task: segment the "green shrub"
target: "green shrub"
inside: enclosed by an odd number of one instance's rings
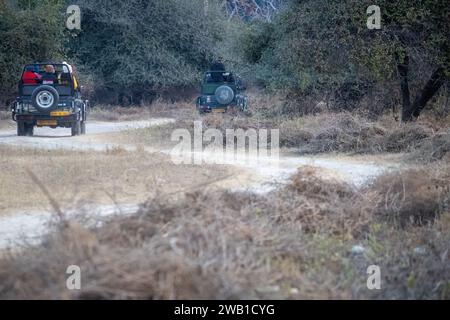
[[[169,88],[192,86],[200,80],[201,71],[207,68],[215,53],[216,45],[223,35],[221,31],[222,19],[216,7],[211,4],[206,13],[203,0],[190,0],[110,1],[105,9],[103,3],[95,0],[84,0],[79,2],[83,15],[82,31],[71,41],[71,53],[95,75],[97,87],[103,87],[140,101],[144,92],[161,92]]]
[[[43,0],[41,1],[25,1],[20,1],[14,5],[14,2],[0,2],[0,96],[12,96],[21,73],[24,64],[36,61],[41,61],[55,59],[62,57],[64,53],[63,45],[66,38],[64,35],[64,18],[61,16],[63,0]]]

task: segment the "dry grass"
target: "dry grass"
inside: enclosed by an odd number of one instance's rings
[[[117,134],[110,137],[126,142],[136,142],[148,145],[171,145],[170,138],[172,131],[183,127],[193,132],[193,120],[202,120],[204,130],[216,128],[225,133],[225,129],[280,129],[280,146],[288,148],[293,148],[302,153],[314,154],[332,152],[359,153],[412,153],[407,159],[427,162],[449,158],[449,140],[450,116],[437,119],[430,113],[424,113],[417,123],[403,124],[394,120],[392,116],[385,115],[376,120],[371,120],[363,115],[347,113],[330,113],[322,102],[311,108],[315,111],[311,115],[287,117],[285,109],[293,107],[285,99],[256,92],[249,92],[252,115],[248,116],[233,112],[226,114],[211,114],[203,116],[197,115],[194,101],[171,103],[158,100],[150,106],[124,108],[115,106],[99,106],[91,110],[90,120],[111,121],[124,121],[143,120],[156,117],[173,117],[177,119],[176,123],[162,128],[150,128],[133,131],[123,135]],[[0,111],[0,127],[12,128],[12,122],[1,119],[9,118],[9,114]]]
[[[6,111],[1,111],[0,109],[0,129],[10,129],[15,127],[14,124],[14,123],[11,119],[11,113]]]
[[[450,128],[447,132],[443,132],[435,135],[420,142],[416,150],[411,153],[410,158],[413,160],[423,162],[430,162],[434,161],[439,160],[450,162]]]
[[[228,129],[248,129],[269,128],[273,127],[273,123],[268,120],[264,121],[254,118],[229,114],[209,114],[202,116],[194,113],[189,116],[176,117],[176,121],[165,126],[136,129],[110,134],[103,140],[106,142],[118,142],[128,144],[139,144],[151,147],[162,147],[165,149],[172,147],[178,143],[178,141],[171,141],[171,137],[173,132],[178,129],[185,129],[189,131],[193,139],[194,135],[194,121],[202,121],[203,132],[211,128],[218,129],[223,133],[225,143],[225,131]]]
[[[233,112],[225,114],[209,114],[199,117],[192,102],[172,104],[157,102],[150,108],[124,108],[100,109],[93,113],[93,119],[126,120],[132,120],[155,116],[168,116],[176,118],[177,122],[163,128],[148,128],[115,135],[113,139],[118,139],[125,143],[138,142],[147,145],[174,145],[170,140],[172,132],[176,129],[188,129],[193,135],[193,122],[202,120],[204,131],[213,128],[218,129],[225,135],[226,129],[280,129],[280,146],[295,149],[302,153],[311,154],[334,152],[375,154],[380,153],[409,153],[408,160],[415,160],[428,162],[447,158],[449,154],[449,137],[450,118],[436,120],[426,113],[415,123],[403,124],[397,121],[391,116],[385,115],[376,120],[372,120],[363,115],[353,114],[345,112],[339,113],[331,113],[319,108],[321,112],[303,116],[287,117],[283,110],[286,104],[284,100],[278,97],[251,92],[250,96],[252,115],[248,116]]]
[[[405,124],[395,121],[391,116],[383,116],[376,120],[370,120],[366,116],[344,112],[340,113],[334,113],[324,112],[301,117],[287,118],[274,112],[270,112],[271,107],[278,111],[277,101],[269,98],[265,99],[259,98],[254,105],[254,113],[252,117],[248,117],[229,115],[210,115],[203,118],[204,129],[215,128],[221,130],[242,128],[243,129],[280,129],[280,146],[297,149],[301,153],[314,154],[332,152],[359,153],[412,153],[408,159],[414,158],[418,160],[431,161],[443,159],[449,156],[449,132],[450,124],[448,120],[432,121],[426,115],[417,122]],[[262,107],[256,104],[263,103]],[[278,104],[283,104],[279,100]],[[184,124],[180,123],[179,127]]]
[[[202,120],[204,131],[212,128],[219,129],[225,138],[226,129],[280,129],[280,146],[297,149],[300,153],[311,154],[334,152],[375,154],[380,153],[409,153],[408,159],[430,162],[448,157],[450,147],[448,137],[449,124],[447,120],[433,121],[426,115],[415,123],[403,124],[394,120],[391,116],[383,116],[376,120],[370,120],[366,116],[344,112],[340,113],[332,113],[326,112],[291,118],[287,118],[280,110],[284,102],[274,97],[252,94],[251,101],[253,116],[248,116],[234,113],[220,114],[197,115],[193,107],[187,104],[178,117],[176,113],[172,114],[178,121],[162,130],[152,129],[144,129],[131,132],[128,137],[122,137],[124,142],[133,141],[139,141],[145,144],[153,144],[158,141],[162,144],[170,143],[170,136],[173,131],[180,128],[187,129],[193,134],[193,121]]]
[[[217,128],[223,132],[227,129],[261,129],[280,129],[280,146],[297,149],[301,152],[313,154],[331,152],[372,153],[409,153],[419,150],[419,154],[413,152],[411,157],[416,157],[420,160],[430,161],[443,159],[449,155],[449,139],[450,117],[437,119],[425,111],[416,123],[403,124],[397,121],[390,115],[381,116],[377,120],[369,119],[367,115],[346,112],[338,113],[333,113],[327,110],[323,104],[319,103],[313,108],[316,112],[303,116],[287,116],[284,109],[289,107],[289,103],[277,96],[270,96],[259,93],[250,93],[251,108],[253,115],[250,117],[232,114],[222,115],[208,115],[202,118],[205,130],[211,128]],[[180,122],[178,127],[182,127],[185,123]]]
[[[151,197],[134,216],[117,218],[97,229],[87,229],[75,222],[59,225],[43,246],[12,254],[0,259],[0,297],[4,298],[141,299],[166,299],[316,298],[326,299],[373,298],[450,299],[450,273],[449,255],[450,213],[442,198],[426,197],[420,200],[438,202],[442,210],[432,224],[422,225],[406,224],[399,228],[387,215],[374,208],[386,195],[385,184],[376,183],[366,190],[356,191],[343,184],[321,181],[311,168],[305,168],[296,175],[289,186],[264,196],[240,193],[199,191],[187,193],[180,197]],[[82,291],[72,292],[65,289],[66,266],[74,264],[80,265],[82,272]],[[374,292],[366,289],[366,267],[373,264],[380,265],[383,277],[382,290]],[[434,188],[434,172],[421,171],[413,174],[424,182],[420,189]],[[363,254],[352,253],[351,249],[356,243],[366,248]],[[414,207],[417,197],[407,197],[408,207]],[[450,171],[447,166],[439,168],[448,175]]]
[[[193,130],[193,121],[177,120],[179,121],[162,126],[153,126],[145,128],[135,129],[114,133],[109,133],[101,137],[102,141],[109,143],[109,142],[138,145],[148,147],[166,149],[172,148],[174,146],[179,142],[175,141],[171,141],[171,135],[176,129],[183,128],[188,128]]]
[[[158,100],[149,106],[135,107],[125,107],[102,105],[92,108],[89,118],[90,120],[105,121],[125,121],[144,120],[157,117],[177,117],[187,119],[192,118],[195,114],[196,116],[195,103],[188,101],[184,102],[170,103]]]
[[[376,214],[382,215],[384,219],[401,226],[412,224],[423,225],[428,223],[432,223],[444,212],[450,209],[450,170],[448,164],[444,164],[425,169],[412,169],[407,171],[394,173],[379,177],[374,183],[373,189],[377,190],[379,202],[374,205]]]
[[[403,124],[396,121],[392,115],[385,114],[374,120],[363,114],[343,112],[339,113],[333,113],[329,111],[324,103],[318,103],[313,109],[312,114],[302,116],[286,117],[284,110],[289,103],[278,98],[262,97],[256,99],[253,108],[255,116],[262,119],[270,119],[280,130],[281,145],[286,147],[295,148],[305,153],[342,152],[370,153],[399,152],[412,152],[419,148],[420,154],[413,153],[412,157],[417,157],[427,161],[444,159],[448,153],[448,137],[450,125],[450,116],[437,118],[430,112],[424,112],[416,123]]]
[[[70,194],[74,191],[57,180],[65,178],[69,186],[89,184],[90,190],[119,186],[116,190],[119,194],[130,177],[118,174],[131,167],[155,176],[149,188],[145,174],[132,177],[134,183],[147,187],[138,189],[148,197],[135,215],[115,218],[97,228],[87,228],[82,225],[83,215],[77,220],[57,224],[42,246],[6,253],[0,259],[0,299],[250,299],[254,298],[271,299],[450,299],[450,167],[447,160],[448,154],[447,123],[432,125],[426,121],[402,125],[384,116],[375,122],[358,115],[325,113],[287,120],[278,110],[283,106],[275,98],[258,97],[252,118],[234,114],[203,116],[204,128],[281,128],[282,145],[311,153],[330,152],[410,152],[411,157],[433,162],[415,169],[381,176],[370,185],[358,190],[338,181],[322,180],[313,167],[300,169],[288,186],[264,195],[211,190],[202,188],[186,192],[152,192],[165,187],[178,190],[187,183],[206,181],[218,175],[216,169],[209,171],[204,167],[199,171],[189,166],[167,166],[167,158],[125,152],[119,149],[93,156],[89,153],[52,152],[50,156],[41,151],[25,155],[18,149],[2,153],[1,199],[19,187],[33,193],[36,189],[25,177],[8,171],[26,167],[33,160],[41,179],[47,177],[56,194]],[[110,136],[117,142],[167,145],[172,131],[177,128],[192,129],[192,121],[199,118],[188,103],[185,108],[165,110],[160,114],[183,115],[177,123],[159,128],[140,129]],[[82,268],[82,290],[74,292],[65,288],[67,266],[76,264]],[[380,265],[382,274],[382,291],[369,291],[366,286],[368,265]],[[146,116],[134,111],[123,111],[114,121]],[[99,181],[77,180],[77,171],[85,169]],[[365,252],[357,253],[351,249],[356,245],[362,246]]]
[[[6,111],[0,111],[0,120],[7,120],[11,118],[11,113]]]
[[[31,169],[48,188],[52,194],[63,206],[74,205],[78,202],[100,204],[114,201],[132,203],[143,201],[149,194],[171,192],[185,188],[189,186],[230,174],[229,168],[223,167],[174,165],[167,156],[151,154],[142,151],[130,152],[117,148],[102,152],[87,151],[83,152],[56,150],[51,151],[12,147],[0,146],[0,186],[0,212],[23,210],[34,208],[42,209],[48,207],[48,202],[37,187],[32,182],[29,176],[26,172],[26,168]]]
[[[383,152],[408,152],[415,149],[420,143],[434,134],[432,129],[420,124],[404,124],[398,123],[388,118],[382,118],[376,122],[370,121],[364,117],[347,113],[329,114],[324,113],[316,116],[308,116],[288,121],[281,123],[281,144],[284,145],[298,148],[301,152],[311,153],[334,152],[380,153]]]

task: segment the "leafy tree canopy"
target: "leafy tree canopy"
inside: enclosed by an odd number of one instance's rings
[[[216,43],[221,39],[221,18],[216,7],[210,5],[206,12],[203,0],[135,0],[125,1],[83,0],[78,2],[83,13],[82,32],[71,42],[71,52],[101,80],[105,86],[118,88],[138,86],[152,90],[153,89],[190,85],[199,78],[200,71],[205,68],[215,54]]]

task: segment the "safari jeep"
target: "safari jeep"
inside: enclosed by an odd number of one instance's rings
[[[207,71],[204,76],[201,87],[201,96],[197,98],[196,104],[198,111],[202,114],[210,112],[227,112],[228,108],[237,106],[241,112],[248,112],[248,98],[241,93],[245,88],[239,78],[235,78],[231,72],[215,71]]]
[[[72,73],[72,69],[69,65],[60,63],[36,63],[25,66],[19,84],[19,95],[12,105],[12,118],[17,124],[17,132],[18,136],[33,136],[34,127],[48,127],[55,128],[59,127],[70,128],[72,136],[83,134],[86,132],[86,122],[89,109],[89,101],[81,99],[80,89],[76,79]],[[45,81],[46,68],[52,69],[53,65],[52,81]]]

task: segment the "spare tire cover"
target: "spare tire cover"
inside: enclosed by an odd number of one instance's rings
[[[234,98],[234,93],[232,89],[228,86],[225,85],[218,87],[215,92],[215,97],[218,103],[223,105],[228,104],[232,102]]]
[[[59,101],[59,95],[57,91],[53,86],[43,85],[38,87],[33,91],[32,96],[32,104],[38,111],[43,112],[49,112],[57,108]]]

